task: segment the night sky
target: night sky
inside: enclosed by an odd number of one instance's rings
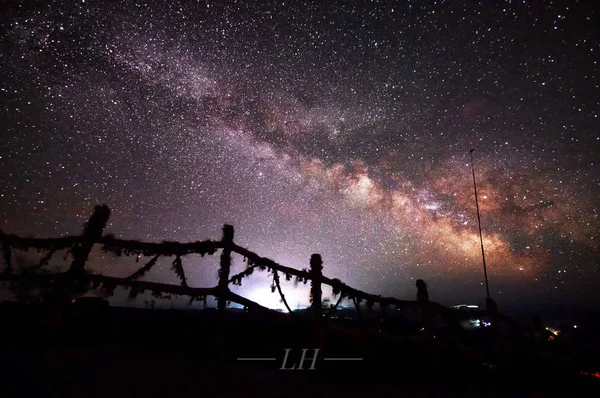
[[[372,293],[414,300],[416,278],[428,281],[431,299],[445,304],[482,303],[485,292],[469,153],[473,147],[491,295],[500,305],[589,304],[599,299],[599,191],[600,118],[598,10],[593,1],[446,2],[442,1],[298,2],[237,1],[219,2],[85,2],[2,2],[0,40],[0,228],[6,232],[44,237],[78,234],[96,204],[106,203],[113,210],[107,233],[148,241],[219,239],[224,222],[235,225],[237,243],[287,266],[306,269],[312,252],[323,255],[325,274]],[[218,259],[188,258],[183,260],[190,286],[215,286]],[[266,273],[244,280],[242,294],[265,305],[281,306]],[[90,269],[114,275],[126,275],[143,263],[95,255]],[[167,258],[148,279],[176,283]],[[308,293],[283,285],[291,306],[308,302]],[[238,258],[234,272],[244,266]]]

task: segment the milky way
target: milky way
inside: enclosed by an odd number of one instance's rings
[[[599,275],[598,232],[599,178],[597,162],[600,147],[597,12],[592,3],[560,2],[546,4],[524,1],[495,4],[463,2],[364,2],[302,2],[245,4],[250,2],[149,3],[84,1],[47,4],[3,5],[0,83],[2,230],[25,235],[60,236],[78,233],[96,203],[107,203],[113,211],[107,232],[126,238],[187,241],[219,237],[223,223],[234,224],[238,243],[290,267],[305,268],[312,252],[323,255],[326,274],[369,292],[413,299],[415,279],[427,279],[433,300],[449,304],[461,299],[479,303],[485,294],[469,152],[473,147],[491,294],[499,303],[534,302],[590,302],[598,298],[594,288]],[[214,286],[217,260],[191,259],[185,262],[191,285]],[[122,275],[139,264],[97,256],[91,267],[102,272]],[[267,276],[257,275],[240,289],[243,294],[266,303]],[[167,260],[149,279],[174,282]],[[306,292],[286,285],[293,304],[307,300]]]

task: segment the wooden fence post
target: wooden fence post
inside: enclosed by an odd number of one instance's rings
[[[315,318],[320,318],[322,313],[322,292],[321,287],[323,263],[320,254],[312,254],[310,261],[310,273],[312,277],[311,284],[311,293],[312,301],[311,306],[313,314]]]
[[[224,361],[226,357],[225,336],[225,319],[227,304],[227,296],[229,292],[228,281],[230,272],[232,247],[234,236],[234,230],[233,226],[225,224],[223,227],[223,231],[222,242],[224,246],[221,254],[220,261],[218,288],[217,304],[218,310],[216,326],[216,343],[217,353],[219,360]]]
[[[51,299],[47,316],[48,326],[55,330],[60,329],[63,325],[63,317],[65,309],[71,304],[71,297],[85,292],[86,288],[82,286],[83,280],[77,278],[83,276],[85,264],[94,245],[102,236],[102,234],[110,215],[110,209],[105,205],[95,207],[93,214],[85,225],[81,241],[74,245],[72,249],[73,260],[69,270],[63,279],[58,281],[56,287],[57,291],[56,296]]]
[[[222,242],[224,246],[220,259],[219,279],[218,286],[219,290],[218,305],[218,309],[221,313],[226,310],[227,300],[227,294],[229,291],[228,282],[230,273],[231,261],[231,252],[234,236],[234,227],[230,225],[225,224],[223,228],[223,233]]]
[[[96,206],[94,212],[84,227],[84,231],[82,237],[82,241],[73,248],[72,252],[73,256],[73,260],[69,271],[73,273],[83,273],[85,264],[95,242],[101,238],[102,234],[110,215],[110,209],[105,205],[100,206]]]

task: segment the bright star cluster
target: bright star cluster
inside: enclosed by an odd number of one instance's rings
[[[484,298],[483,275],[469,152],[473,147],[491,295],[500,303],[521,301],[590,302],[598,298],[593,286],[599,275],[598,233],[600,126],[597,9],[592,2],[447,2],[443,1],[291,2],[191,1],[187,2],[89,1],[55,3],[17,2],[2,6],[0,89],[1,230],[23,235],[60,236],[79,233],[95,204],[107,203],[113,211],[107,233],[149,241],[218,239],[224,222],[236,226],[236,242],[285,265],[305,269],[312,253],[322,254],[326,273],[368,292],[413,299],[415,278],[428,280],[432,299],[451,305],[456,300]],[[184,260],[190,285],[215,285],[216,260]],[[92,266],[105,273],[124,274],[140,265],[130,261],[97,258]],[[168,260],[155,271],[154,280],[170,281]],[[268,282],[257,276],[245,292]],[[307,295],[290,293],[298,302]]]

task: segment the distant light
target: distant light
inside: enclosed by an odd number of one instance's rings
[[[600,374],[597,370],[595,373],[591,373],[582,371],[581,374],[588,375],[598,378],[600,378]]]
[[[577,327],[577,325],[574,325],[575,330]]]
[[[475,309],[479,308],[478,305],[471,305],[462,304],[458,305],[455,305],[454,308],[456,309],[460,309],[462,307],[470,308],[471,309]]]
[[[472,325],[477,328],[479,328],[481,325],[481,321],[478,319],[474,320],[470,320],[471,325]]]
[[[545,329],[553,334],[553,335],[558,336],[560,333],[560,331],[549,327],[546,327]]]

